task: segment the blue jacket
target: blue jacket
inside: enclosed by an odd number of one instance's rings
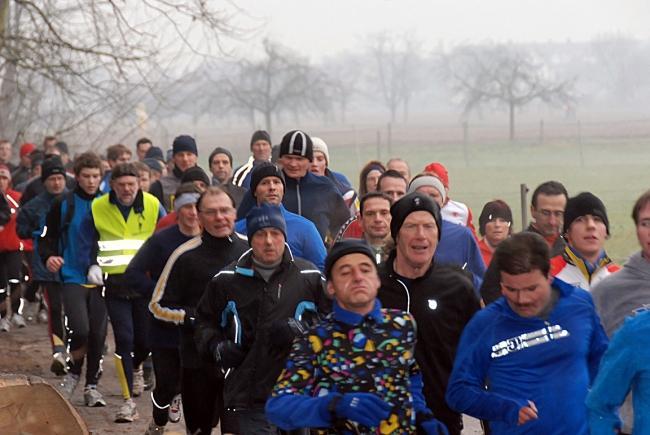
[[[607,339],[590,296],[586,291],[554,279],[553,288],[559,292],[559,297],[547,320],[521,317],[513,311],[503,297],[476,313],[463,332],[446,394],[446,401],[452,409],[488,421],[493,435],[540,434],[550,435],[557,434],[587,435],[589,431],[585,399],[590,385],[597,371],[600,360],[607,347]],[[519,409],[527,405],[530,399],[538,408],[538,419],[517,426]]]
[[[486,267],[483,261],[478,244],[470,229],[464,226],[444,220],[442,222],[442,234],[435,253],[435,260],[437,264],[443,265],[447,264],[456,265],[468,270],[472,273],[474,287],[477,294],[481,286]]]
[[[586,403],[589,410],[591,435],[610,434],[614,433],[614,428],[621,428],[621,421],[617,413],[627,394],[632,391],[634,414],[633,434],[638,435],[645,435],[650,434],[650,311],[645,311],[632,318],[628,318],[621,329],[614,336],[607,351],[602,360],[598,375],[590,392]]]
[[[44,191],[33,198],[20,208],[17,219],[17,233],[20,238],[27,239],[33,239],[34,242],[32,260],[32,280],[44,282],[60,282],[60,278],[58,273],[53,273],[48,271],[40,258],[38,245],[45,223],[46,216],[56,196]]]
[[[59,196],[53,203],[46,217],[46,228],[39,243],[39,253],[44,264],[50,256],[63,256],[64,263],[60,270],[60,276],[63,283],[85,284],[87,280],[87,273],[89,266],[95,262],[96,246],[93,235],[82,230],[83,224],[90,214],[91,204],[95,197],[101,194],[89,195],[77,186],[74,191]],[[74,201],[71,209],[70,201]]]
[[[322,273],[324,269],[324,265],[326,254],[325,246],[316,228],[312,222],[305,218],[290,212],[285,209],[283,205],[279,205],[286,223],[287,233],[287,242],[294,256],[305,259],[316,265]],[[235,229],[238,233],[246,235],[246,218],[237,221],[235,225]]]
[[[339,228],[349,217],[350,213],[342,197],[329,179],[307,172],[305,176],[299,179],[295,179],[285,176],[285,190],[282,202],[284,206],[289,211],[304,217],[313,222],[323,241],[328,233],[335,236]],[[238,209],[237,219],[243,219],[256,202],[252,194],[247,194]]]

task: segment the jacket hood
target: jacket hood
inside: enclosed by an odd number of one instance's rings
[[[642,256],[642,252],[640,251],[631,256],[628,260],[624,265],[624,269],[638,277],[650,281],[650,262]]]
[[[253,250],[254,249],[250,248],[242,254],[236,262],[235,268],[235,272],[242,275],[249,276],[254,276],[253,265]],[[285,241],[285,248],[282,259],[278,267],[285,267],[289,264],[294,262],[294,258],[289,246]]]

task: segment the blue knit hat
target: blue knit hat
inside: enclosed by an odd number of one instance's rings
[[[253,207],[246,216],[247,234],[249,241],[257,231],[261,229],[270,227],[279,229],[283,233],[286,242],[286,224],[283,216],[280,207],[266,203],[263,203],[259,206]]]

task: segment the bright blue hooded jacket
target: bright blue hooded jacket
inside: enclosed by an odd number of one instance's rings
[[[493,435],[508,434],[589,435],[587,408],[585,404],[588,389],[597,372],[600,360],[607,347],[608,341],[590,296],[586,291],[554,279],[551,286],[559,293],[559,297],[547,320],[535,317],[523,318],[513,311],[503,296],[474,316],[463,332],[446,393],[446,401],[452,409],[488,421]],[[535,403],[539,418],[518,427],[518,414],[521,407],[528,406],[530,400]]]
[[[314,224],[306,218],[290,212],[280,203],[280,208],[286,224],[287,232],[287,242],[294,256],[305,259],[316,265],[321,272],[324,270],[324,265],[326,254],[325,247],[319,234]],[[235,231],[246,236],[246,218],[238,220],[235,224]]]
[[[481,286],[486,269],[476,240],[471,231],[467,227],[444,220],[443,219],[441,237],[435,252],[435,259],[437,264],[445,264],[456,265],[468,270],[472,273],[474,287],[477,294]]]
[[[650,434],[650,311],[644,311],[636,316],[626,320],[623,326],[613,337],[609,347],[601,362],[600,370],[588,397],[586,402],[589,409],[591,435],[610,434],[614,433],[614,428],[621,428],[621,421],[617,413],[627,394],[632,391],[634,415],[633,434],[638,435],[645,435]]]

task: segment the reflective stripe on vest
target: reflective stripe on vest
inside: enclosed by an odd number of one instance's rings
[[[94,200],[92,204],[92,213],[95,226],[99,234],[97,263],[105,274],[120,274],[125,272],[126,268],[146,239],[154,233],[159,211],[159,202],[154,196],[143,192],[144,211],[140,214],[136,213],[131,208],[126,222],[117,205],[110,203],[108,193]]]

